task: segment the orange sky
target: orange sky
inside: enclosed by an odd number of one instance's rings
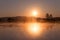
[[[36,10],[38,10],[38,14],[40,14],[37,16],[41,17],[45,17],[45,14],[48,13],[53,14],[53,16],[55,16],[59,17],[60,15],[60,0],[11,0],[7,1],[5,0],[3,1],[4,0],[0,1],[0,17],[11,16],[30,16],[32,10],[38,9]]]

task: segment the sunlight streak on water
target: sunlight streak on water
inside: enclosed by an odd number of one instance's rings
[[[46,25],[39,23],[26,23],[24,29],[23,29],[27,36],[28,35],[30,37],[34,38],[35,36],[35,38],[43,35],[45,31],[46,27],[43,27]]]
[[[4,23],[6,24],[0,24],[0,40],[4,40],[2,39],[7,40],[11,40],[9,39],[14,40],[19,40],[17,39],[22,40],[31,40],[29,39],[33,40],[31,39],[35,40],[33,39],[38,40],[48,40],[52,39],[50,40],[56,39],[60,39],[59,36],[60,38],[60,24],[50,23],[6,23],[8,24]],[[50,28],[53,27],[52,29]]]

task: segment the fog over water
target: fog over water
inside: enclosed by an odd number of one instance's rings
[[[25,27],[29,24],[31,23],[3,23],[1,24],[0,25],[0,40],[60,40],[60,23],[36,23],[39,24],[40,28],[41,29],[42,27],[42,32],[41,30],[39,35],[40,36],[34,37],[33,37],[26,32],[27,30],[24,29],[28,27]],[[27,26],[29,27],[31,25]],[[32,23],[32,25],[33,25],[33,24]],[[36,24],[35,23],[35,25],[36,25]],[[38,26],[37,25],[37,27],[38,27]]]

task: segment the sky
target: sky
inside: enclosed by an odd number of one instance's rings
[[[45,17],[46,13],[52,14],[54,17],[60,17],[60,0],[0,0],[0,17],[4,17],[15,16],[30,16],[28,15],[32,13],[29,13],[32,11],[30,10],[38,9],[39,13],[39,15],[37,16],[41,17]]]

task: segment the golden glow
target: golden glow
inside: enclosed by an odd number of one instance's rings
[[[33,33],[36,34],[39,30],[39,26],[38,28],[37,24],[30,24],[30,26],[28,30]]]
[[[33,10],[32,12],[32,16],[34,16],[34,17],[38,15],[38,11],[37,10]]]
[[[29,35],[33,37],[35,37],[39,36],[42,31],[42,27],[38,24],[36,23],[32,23],[28,25],[27,24],[27,29],[26,29]]]
[[[35,38],[43,36],[46,32],[47,24],[43,23],[39,23],[36,22],[32,23],[24,23],[22,29],[21,29],[24,33],[26,36],[27,37],[31,38]]]

